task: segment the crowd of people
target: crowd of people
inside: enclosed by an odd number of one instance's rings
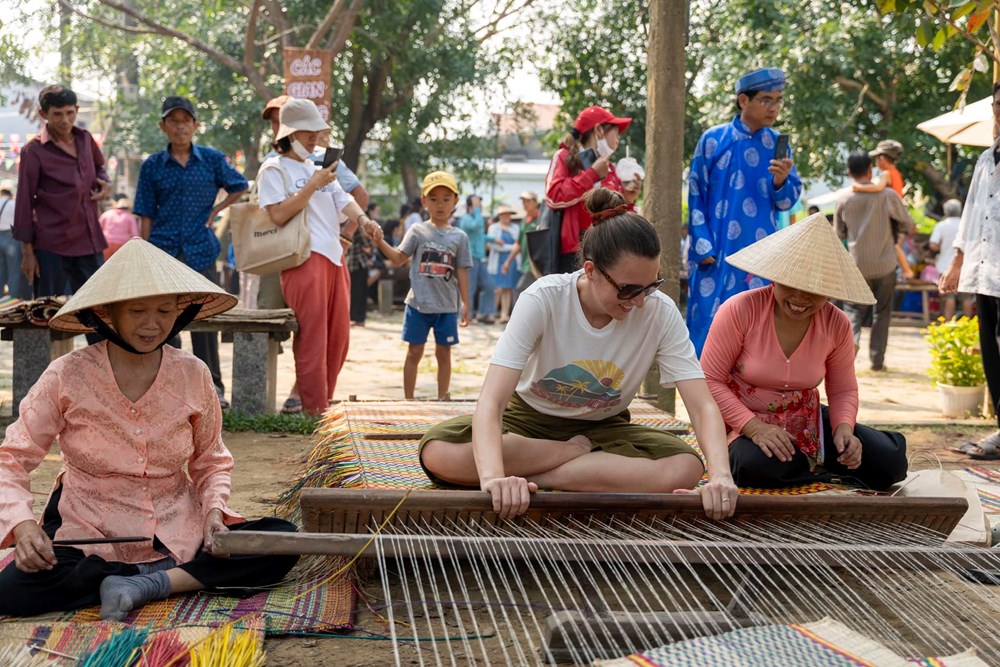
[[[543,195],[523,192],[520,209],[502,205],[488,223],[478,196],[463,193],[453,174],[438,170],[423,177],[419,199],[406,204],[395,224],[382,226],[365,188],[340,160],[328,161],[322,148],[329,126],[311,101],[282,96],[267,102],[261,118],[271,123],[274,149],[255,176],[259,208],[277,229],[304,215],[310,242],[308,257],[279,273],[242,283],[259,305],[289,305],[300,324],[293,345],[297,382],[284,407],[319,414],[326,410],[348,351],[351,322],[363,324],[368,289],[382,271],[407,271],[409,282],[401,335],[406,344],[403,393],[411,399],[429,335],[434,334],[438,399],[449,398],[452,348],[470,322],[506,324],[485,374],[475,413],[431,427],[419,444],[420,464],[436,484],[483,489],[504,518],[525,512],[535,490],[698,493],[707,516],[720,520],[735,513],[740,486],[775,488],[834,480],[883,491],[907,475],[905,436],[857,424],[859,396],[855,365],[860,329],[871,317],[871,369],[884,369],[888,305],[897,272],[907,272],[897,242],[913,226],[893,170],[901,152],[891,141],[849,155],[846,166],[857,187],[837,205],[832,222],[819,212],[778,231],[779,212],[790,210],[802,193],[788,137],[772,129],[784,104],[785,73],[772,68],[749,72],[735,83],[737,114],[732,122],[708,129],[697,144],[690,173],[687,318],[661,290],[661,239],[636,206],[645,173],[635,161],[611,160],[632,120],[595,105],[582,110],[551,161]],[[215,336],[193,339],[194,355],[172,347],[186,324],[233,308],[237,299],[218,286],[216,216],[245,193],[249,182],[217,151],[194,143],[197,108],[183,96],[164,99],[158,124],[169,145],[143,163],[133,209],[122,195],[102,217],[96,203],[111,194],[102,154],[90,134],[74,125],[76,100],[66,87],[50,86],[39,99],[47,128],[25,148],[11,231],[36,294],[74,292],[49,326],[90,336],[93,344],[53,362],[29,393],[0,450],[0,547],[15,546],[15,561],[0,573],[0,613],[26,614],[101,604],[102,618],[119,619],[139,605],[187,590],[264,587],[284,577],[296,560],[273,556],[225,562],[213,549],[213,537],[225,529],[294,530],[294,525],[274,520],[247,522],[227,507],[233,459],[220,438],[224,395]],[[1000,248],[1000,231],[987,220],[1000,214],[1000,148],[992,147],[979,159],[964,214],[950,201],[932,242],[940,254],[940,291],[974,294],[990,391],[1000,396],[1000,268],[992,258]],[[662,385],[676,387],[686,405],[702,456],[673,434],[632,423],[629,407],[653,366]],[[29,475],[58,437],[65,462],[40,523],[34,519]],[[538,272],[528,246],[544,206],[561,213],[556,271]],[[975,445],[982,456],[998,453],[1000,431]],[[101,541],[130,534],[146,536],[137,544]],[[884,176],[873,178],[873,156]],[[1000,119],[1000,85],[993,106]]]

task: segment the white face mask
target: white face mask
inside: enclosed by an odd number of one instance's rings
[[[597,153],[598,157],[602,157],[610,155],[614,152],[611,148],[607,141],[605,137],[600,137],[597,141],[595,148],[595,152]]]
[[[306,149],[296,138],[291,141],[291,146],[292,150],[297,156],[303,160],[307,159],[311,156],[311,152]]]

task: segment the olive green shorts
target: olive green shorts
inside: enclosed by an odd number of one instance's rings
[[[630,412],[626,409],[616,415],[597,421],[592,421],[552,416],[537,411],[515,393],[510,400],[502,416],[502,433],[512,433],[530,438],[543,439],[567,440],[578,435],[585,435],[592,441],[593,451],[600,451],[623,456],[656,460],[680,454],[697,455],[694,449],[678,437],[670,433],[654,428],[630,423]],[[445,421],[434,426],[425,433],[419,444],[421,452],[427,441],[438,440],[453,443],[472,443],[472,415],[463,415]],[[421,458],[420,463],[428,477],[437,484],[443,486],[458,486],[440,479],[425,467]]]

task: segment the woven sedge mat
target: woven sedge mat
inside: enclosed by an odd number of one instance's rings
[[[297,568],[296,583],[291,583],[241,598],[206,592],[179,595],[145,605],[129,614],[123,623],[136,627],[150,626],[155,629],[217,624],[254,614],[264,614],[267,620],[266,633],[276,635],[334,631],[350,628],[354,606],[354,594],[351,585],[326,584],[316,587],[316,583],[332,572],[336,565],[333,559],[304,559]],[[56,623],[91,625],[101,625],[98,607],[88,607],[77,611],[53,613],[31,619],[30,624],[47,626]],[[25,621],[21,618],[0,616],[0,629],[10,623]],[[0,568],[4,567],[14,559],[12,552],[0,560]]]
[[[307,458],[292,486],[281,498],[282,515],[295,516],[300,488],[304,487],[399,488],[432,489],[437,487],[426,476],[419,464],[417,446],[421,435],[433,425],[455,416],[472,414],[475,402],[423,402],[387,401],[383,402],[343,402],[332,407],[326,412],[317,429],[318,442]],[[629,406],[634,423],[660,428],[676,433],[701,456],[695,437],[688,424],[643,402],[638,401]],[[784,489],[740,489],[742,494],[797,495],[826,491],[843,487],[822,483]]]
[[[46,649],[35,654],[66,665],[68,659],[59,655],[82,656],[92,651],[100,644],[133,625],[137,628],[144,628],[148,625],[98,620],[93,622],[65,621],[33,621],[0,622],[0,647],[29,645]],[[148,646],[163,635],[168,634],[182,644],[190,648],[206,639],[211,633],[227,623],[228,618],[208,624],[165,627],[150,626],[150,634],[144,646]],[[257,647],[261,651],[268,624],[268,618],[262,613],[251,613],[239,618],[232,626],[235,632],[249,632],[254,634]]]
[[[909,660],[895,653],[880,643],[828,618],[817,622],[799,625],[766,625],[732,631],[717,635],[685,640],[618,659],[597,661],[594,667],[701,667],[705,665],[739,665],[743,667],[771,667],[775,665],[822,665],[828,667],[912,667],[916,665],[943,667],[986,667],[986,663],[976,657],[973,650],[945,658],[921,658]]]

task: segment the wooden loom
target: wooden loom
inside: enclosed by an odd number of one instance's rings
[[[698,496],[646,494],[535,493],[529,513],[514,520],[498,520],[488,495],[479,492],[360,489],[303,489],[300,502],[305,532],[293,535],[241,532],[218,535],[217,546],[232,553],[363,555],[377,560],[397,663],[401,661],[397,624],[406,627],[420,664],[537,664],[541,662],[585,664],[685,639],[769,623],[800,623],[830,617],[907,657],[955,654],[977,644],[959,621],[972,618],[980,635],[992,638],[976,647],[989,664],[1000,663],[1000,600],[993,587],[970,583],[962,576],[967,570],[1000,570],[1000,551],[944,545],[944,539],[968,509],[964,499],[900,498],[849,496],[741,496],[734,518],[720,523],[705,519]],[[488,647],[483,637],[500,635],[499,647]]]

